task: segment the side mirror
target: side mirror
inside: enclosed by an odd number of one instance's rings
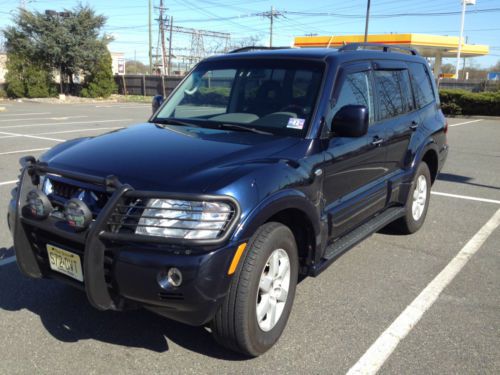
[[[332,121],[331,128],[331,132],[340,137],[361,137],[367,133],[369,121],[368,107],[361,105],[345,105],[337,112]]]
[[[152,110],[153,114],[156,112],[163,102],[164,101],[164,97],[161,95],[157,95],[153,97],[152,104]]]

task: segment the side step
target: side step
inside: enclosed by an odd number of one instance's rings
[[[359,243],[363,240],[395,220],[405,215],[405,207],[393,207],[395,208],[390,208],[376,216],[369,221],[354,230],[343,237],[337,240],[326,248],[325,253],[320,263],[312,267],[310,271],[310,276],[317,276],[336,260],[341,255]]]

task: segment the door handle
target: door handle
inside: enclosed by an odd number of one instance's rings
[[[384,141],[384,139],[383,138],[379,138],[377,135],[376,137],[374,137],[371,143],[372,145],[376,146],[380,146]]]
[[[417,129],[419,124],[417,123],[419,122],[413,121],[412,121],[410,126],[408,127],[412,130],[416,130]]]

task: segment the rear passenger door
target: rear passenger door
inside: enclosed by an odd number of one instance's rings
[[[376,110],[374,100],[374,91],[371,62],[359,63],[342,67],[336,85],[332,101],[332,107],[325,116],[326,123],[331,124],[333,117],[343,106],[353,104],[367,106],[370,120],[367,134],[358,138],[332,136],[325,151],[324,180],[324,187],[323,192],[326,203],[325,209],[328,216],[330,238],[335,239],[350,231],[385,207],[387,192],[386,173],[387,175],[385,140],[385,128],[383,123],[375,124]]]
[[[374,78],[378,103],[378,121],[383,122],[386,129],[386,134],[387,166],[389,174],[396,175],[404,169],[410,160],[410,155],[408,151],[411,138],[414,132],[418,127],[420,123],[420,118],[418,113],[415,109],[415,104],[411,88],[410,78],[407,65],[403,62],[393,61],[375,62]]]

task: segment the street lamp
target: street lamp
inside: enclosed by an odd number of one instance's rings
[[[460,29],[460,35],[458,45],[457,55],[456,68],[455,75],[455,79],[458,80],[458,76],[460,68],[460,58],[462,46],[463,33],[465,16],[466,6],[469,5],[474,5],[476,4],[476,0],[462,0],[461,24]]]

